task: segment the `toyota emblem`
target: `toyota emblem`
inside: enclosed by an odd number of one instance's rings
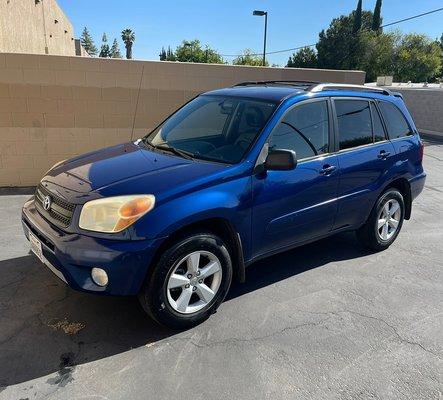
[[[52,201],[50,197],[48,196],[47,195],[44,199],[43,203],[43,207],[47,212],[51,207]]]

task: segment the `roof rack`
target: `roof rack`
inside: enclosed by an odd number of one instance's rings
[[[268,80],[266,81],[248,81],[239,83],[234,85],[233,87],[245,86],[256,85],[277,85],[302,86],[311,87],[316,86],[320,84],[321,83],[316,81],[294,80]]]
[[[362,85],[347,84],[327,83],[321,83],[313,86],[308,89],[311,92],[320,92],[326,90],[353,90],[360,91],[373,92],[380,93],[386,95],[390,95],[392,94],[389,90],[381,88],[373,87]]]
[[[294,80],[271,80],[267,81],[248,81],[239,83],[234,85],[233,87],[249,86],[256,85],[285,85],[297,87],[303,87],[303,90],[314,93],[323,91],[328,90],[351,90],[378,93],[386,95],[392,95],[393,93],[388,90],[384,88],[373,87],[369,86],[352,84],[332,83],[321,83],[316,81]]]

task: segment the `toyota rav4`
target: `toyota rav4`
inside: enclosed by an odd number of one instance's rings
[[[267,81],[245,83],[199,95],[169,117],[150,133],[138,140],[93,152],[58,163],[48,171],[39,184],[34,195],[23,207],[22,218],[24,230],[34,252],[58,277],[74,289],[109,295],[138,295],[142,306],[151,317],[162,324],[178,329],[188,328],[204,321],[218,308],[226,295],[233,279],[245,280],[245,267],[260,259],[344,231],[354,230],[362,244],[376,251],[387,249],[399,235],[404,220],[410,219],[412,202],[423,189],[425,177],[422,165],[423,147],[417,130],[400,94],[378,88],[309,82]]]

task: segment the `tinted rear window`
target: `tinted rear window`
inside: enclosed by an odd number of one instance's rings
[[[384,102],[379,102],[379,105],[386,123],[388,134],[390,139],[400,138],[413,134],[405,118],[399,109],[394,105],[390,103]]]
[[[351,148],[371,143],[373,142],[372,133],[372,125],[370,109],[370,102],[363,100],[335,100],[335,106],[338,122],[339,138],[340,150]]]

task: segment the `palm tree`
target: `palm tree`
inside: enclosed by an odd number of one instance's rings
[[[135,36],[134,32],[130,29],[126,29],[122,31],[122,39],[125,45],[126,49],[126,58],[128,59],[132,59],[132,47],[135,40]]]

